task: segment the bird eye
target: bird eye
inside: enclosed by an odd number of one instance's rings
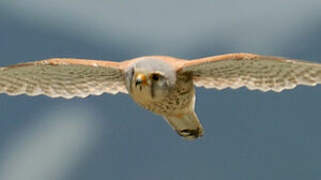
[[[156,81],[160,79],[160,75],[158,74],[153,74],[152,73],[151,78]]]

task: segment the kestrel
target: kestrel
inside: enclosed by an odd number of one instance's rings
[[[89,95],[99,95],[106,93],[115,94],[119,92],[128,93],[137,104],[150,111],[163,117],[179,135],[187,139],[194,139],[203,135],[203,128],[194,110],[195,100],[195,93],[194,86],[219,89],[230,88],[236,89],[244,86],[251,90],[272,91],[280,92],[285,89],[291,89],[298,85],[306,85],[313,86],[321,83],[321,64],[277,57],[243,53],[235,53],[197,59],[188,60],[165,56],[147,56],[119,62],[62,58],[56,58],[18,64],[0,68],[0,93],[5,93],[9,95],[15,95],[26,94],[32,96],[43,94],[52,97],[59,97],[68,98],[79,97],[83,98]]]

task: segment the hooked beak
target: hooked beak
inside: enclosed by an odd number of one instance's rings
[[[147,85],[148,83],[147,82],[147,78],[145,74],[139,73],[141,74],[137,74],[136,77],[135,86],[140,85]]]

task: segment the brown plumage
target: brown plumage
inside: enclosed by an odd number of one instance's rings
[[[110,93],[115,94],[119,92],[128,93],[136,103],[148,110],[164,117],[172,127],[176,130],[178,134],[189,139],[193,139],[203,135],[203,129],[194,111],[195,97],[194,85],[217,89],[246,87],[250,89],[257,89],[263,91],[274,91],[279,92],[285,89],[291,89],[298,85],[306,85],[313,86],[321,83],[321,64],[270,56],[264,56],[252,54],[240,53],[238,54],[229,54],[198,59],[188,60],[165,56],[147,56],[121,62],[75,59],[57,58],[13,65],[0,68],[0,92],[12,95],[26,94],[31,96],[43,94],[52,97],[62,97],[66,98],[79,97],[86,97],[90,95],[99,95],[103,93]]]

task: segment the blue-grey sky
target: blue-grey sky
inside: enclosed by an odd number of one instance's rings
[[[136,179],[183,179],[187,180],[200,179],[241,179],[279,180],[289,179],[296,180],[321,178],[321,85],[314,87],[300,86],[293,90],[280,93],[252,91],[243,88],[236,90],[226,89],[221,91],[197,88],[196,111],[205,129],[205,134],[201,139],[194,141],[185,141],[174,132],[163,119],[137,106],[128,96],[123,94],[114,95],[91,96],[85,99],[53,99],[43,96],[32,97],[24,96],[11,97],[0,94],[0,179],[9,180],[39,180]],[[321,0],[316,0],[276,0],[262,1],[252,0],[234,1],[230,0],[176,1],[165,0],[161,1],[142,0],[129,2],[114,0],[106,1],[94,0],[90,1],[70,0],[29,0],[25,1],[0,1],[0,66],[53,57],[70,57],[112,60],[118,61],[145,55],[167,55],[190,59],[233,52],[247,52],[309,60],[321,63]]]

